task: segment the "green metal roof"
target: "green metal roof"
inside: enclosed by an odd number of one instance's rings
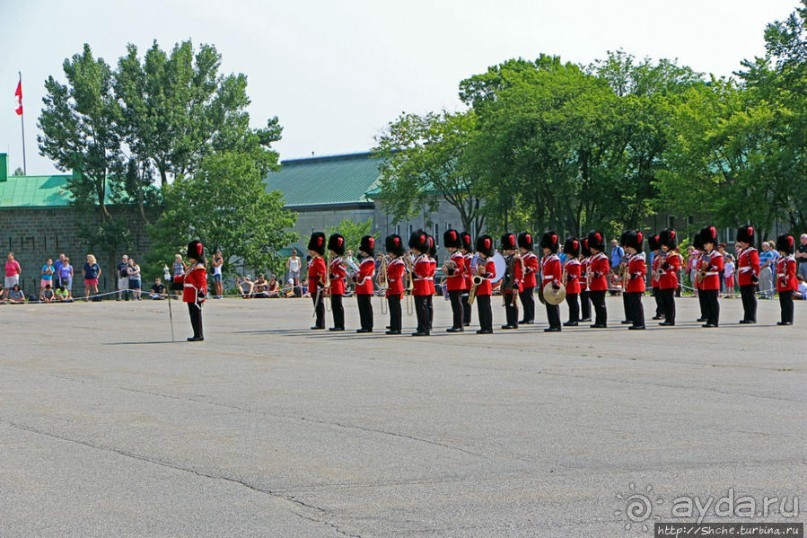
[[[375,188],[379,175],[380,160],[372,157],[369,152],[335,156],[306,158],[283,161],[279,171],[269,173],[266,179],[267,191],[278,190],[283,193],[286,207],[317,206],[351,204],[371,201],[365,195]]]
[[[9,176],[6,181],[0,181],[0,208],[27,207],[64,207],[69,205],[71,199],[70,194],[66,189],[66,185],[69,175],[52,175],[50,176]]]

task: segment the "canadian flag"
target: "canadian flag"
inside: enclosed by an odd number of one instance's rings
[[[17,87],[15,92],[16,102],[17,105],[15,110],[17,115],[23,115],[22,92],[22,84],[20,79]]]

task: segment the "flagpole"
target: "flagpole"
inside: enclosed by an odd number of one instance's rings
[[[23,157],[23,172],[27,177],[26,154],[25,142],[24,127],[24,107],[22,111],[23,112],[20,116],[21,124],[22,147]],[[19,73],[19,80],[20,86],[22,81],[21,71],[17,73]],[[20,104],[22,107],[22,100],[20,100]]]

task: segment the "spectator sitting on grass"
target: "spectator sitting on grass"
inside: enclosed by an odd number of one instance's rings
[[[236,276],[236,284],[242,297],[243,298],[247,299],[252,297],[254,289],[254,283],[248,275],[243,276],[245,277]]]
[[[46,285],[41,291],[39,300],[40,302],[49,303],[56,301],[55,293],[50,284],[46,284]]]
[[[794,293],[794,299],[803,300],[807,300],[807,283],[804,276],[800,275],[798,277],[799,284],[797,289]]]
[[[25,297],[23,293],[20,288],[19,284],[15,284],[12,288],[9,293],[8,299],[11,304],[25,304]]]
[[[276,298],[280,296],[280,286],[278,281],[276,275],[272,275],[266,287],[266,291],[269,298]]]
[[[63,286],[59,286],[55,291],[56,299],[60,302],[72,302],[72,297],[71,299],[70,294],[67,289]]]
[[[286,297],[294,297],[296,292],[296,288],[294,284],[294,280],[290,278],[287,282],[287,288],[288,288],[285,294]]]
[[[254,283],[254,297],[259,298],[268,298],[268,282],[266,279],[264,274],[260,274]]]
[[[150,295],[149,295],[152,300],[162,300],[167,298],[166,288],[164,284],[162,283],[161,278],[157,277],[154,282],[154,284],[151,289]]]

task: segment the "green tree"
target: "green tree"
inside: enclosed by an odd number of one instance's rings
[[[383,159],[380,168],[381,202],[396,222],[413,216],[425,208],[431,212],[437,211],[441,199],[458,211],[464,230],[480,230],[484,224],[484,216],[481,211],[483,194],[478,189],[474,177],[467,168],[467,153],[475,126],[475,116],[470,112],[454,114],[443,112],[423,115],[404,114],[390,124],[378,138],[374,152]]]
[[[296,214],[283,209],[282,195],[279,191],[265,192],[262,167],[252,153],[222,152],[204,157],[198,171],[192,176],[182,177],[165,187],[165,209],[155,224],[148,229],[153,242],[153,252],[149,260],[158,266],[170,262],[188,241],[197,238],[204,242],[209,249],[221,248],[227,267],[236,260],[242,260],[245,265],[252,268],[278,267],[281,262],[277,251],[297,239],[295,234],[288,232],[296,220]]]
[[[351,249],[356,253],[360,244],[361,238],[367,235],[371,235],[373,219],[369,218],[364,221],[355,221],[351,219],[345,219],[335,226],[326,227],[325,233],[327,238],[332,234],[337,233],[341,234],[345,239],[346,249]]]

